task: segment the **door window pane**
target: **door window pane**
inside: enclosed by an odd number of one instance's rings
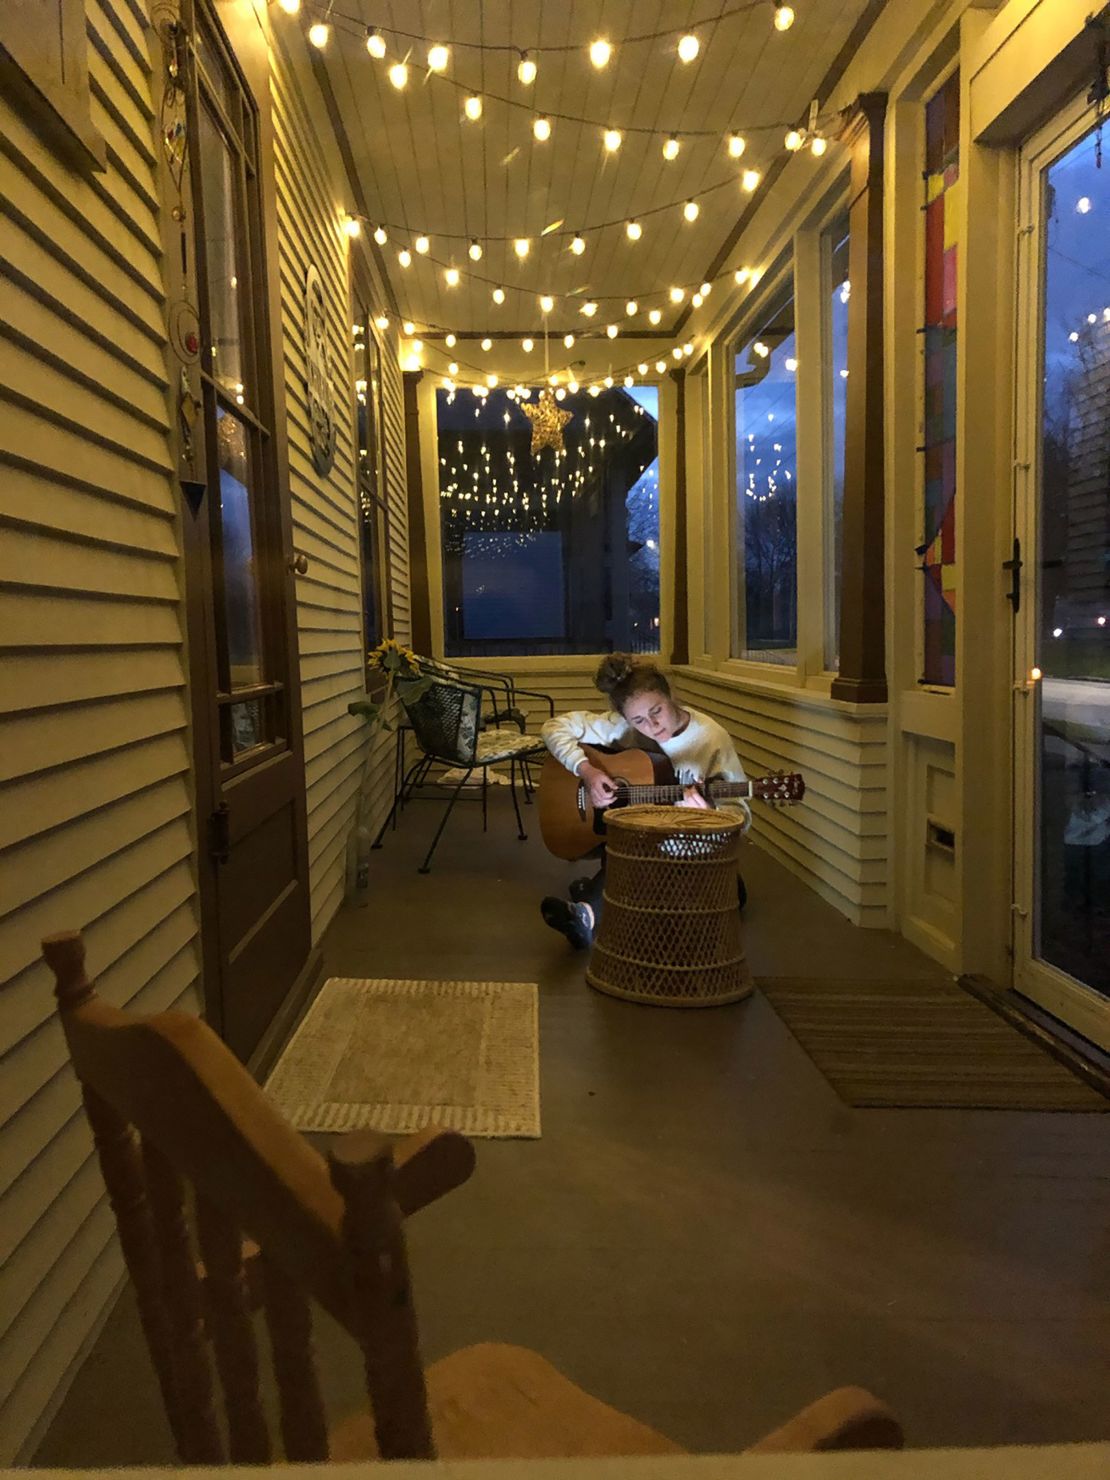
[[[239,418],[220,408],[217,412],[217,437],[220,490],[220,548],[223,580],[225,633],[229,688],[233,690],[263,681],[259,634],[258,597],[254,531],[252,519],[252,469],[246,428]]]
[[[437,394],[446,650],[448,655],[593,653],[617,650],[653,652],[659,648],[659,501],[657,448],[658,388],[641,387],[568,394],[555,405],[571,417],[562,429],[563,451],[546,444],[532,455],[532,426],[514,392],[495,390],[484,396],[441,390]],[[542,388],[526,388],[524,403],[536,406]]]
[[[199,122],[201,188],[203,206],[209,316],[209,369],[218,383],[242,405],[245,394],[239,295],[247,290],[240,259],[235,181],[236,163],[221,132],[205,106],[201,106]]]
[[[796,662],[797,623],[796,351],[793,280],[790,276],[735,357],[736,507],[735,554],[736,629],[733,656],[793,666]]]
[[[1039,955],[1044,961],[1110,996],[1110,171],[1097,168],[1094,135],[1089,134],[1047,170],[1044,206],[1045,232],[1043,366],[1036,650],[1035,661],[1042,671],[1037,747],[1039,776]]]
[[[826,393],[828,400],[828,434],[826,442],[827,535],[826,546],[828,565],[825,640],[825,665],[831,672],[839,669],[839,631],[843,533],[843,509],[848,381],[848,325],[850,292],[848,220],[846,216],[837,221],[823,237],[827,295],[827,343]]]

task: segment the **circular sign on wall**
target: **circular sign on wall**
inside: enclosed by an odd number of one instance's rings
[[[312,457],[315,469],[323,475],[333,467],[336,443],[335,408],[329,366],[326,305],[322,281],[316,266],[310,265],[306,271],[305,292],[305,366]]]

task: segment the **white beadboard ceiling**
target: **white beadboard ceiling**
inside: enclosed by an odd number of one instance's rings
[[[684,311],[667,300],[670,285],[699,285],[749,200],[738,182],[743,167],[765,170],[781,155],[784,128],[800,119],[868,6],[868,0],[795,0],[796,21],[784,34],[775,30],[770,0],[739,9],[727,0],[418,0],[335,0],[330,43],[318,59],[326,69],[372,226],[385,223],[390,239],[381,254],[401,311],[423,330],[453,329],[465,335],[542,334],[539,294],[556,295],[549,333],[603,334],[607,322],[648,332],[647,309],[661,307],[663,335]],[[689,66],[676,59],[677,34],[656,40],[628,40],[645,32],[690,27],[699,36],[701,55]],[[446,76],[427,72],[427,44],[400,33],[420,33],[452,47]],[[531,122],[538,113],[578,115],[589,123],[554,120],[550,141],[535,141]],[[619,152],[606,154],[601,136],[605,126],[651,128],[649,135],[626,132]],[[603,71],[590,65],[587,45],[601,35],[614,45],[614,57]],[[431,250],[403,270],[396,254],[423,232],[431,238]],[[539,76],[529,88],[519,82],[515,69],[524,48],[537,60]],[[380,28],[389,52],[384,62],[371,59],[364,41],[369,26]],[[569,251],[569,235],[541,235],[555,221],[567,232],[582,230],[588,249],[579,257]],[[729,159],[723,140],[732,128],[744,133],[748,145],[742,160]],[[391,62],[408,58],[408,87],[396,90],[386,75]],[[327,7],[307,4],[295,22],[277,14],[277,23],[307,27]],[[463,115],[468,91],[483,96],[484,114],[476,124]],[[683,143],[677,161],[663,160],[662,141],[673,130]],[[506,237],[531,237],[531,254],[520,262]],[[693,225],[683,219],[682,202],[697,195],[701,210]],[[600,303],[592,323],[578,312],[577,303],[593,296]],[[640,218],[644,234],[636,244],[627,240],[624,221]],[[485,248],[477,265],[466,254],[472,236]],[[444,283],[448,264],[462,271],[458,288]],[[506,289],[504,305],[494,305],[490,290],[499,283]],[[512,51],[476,50],[465,42],[509,46]],[[627,297],[641,305],[634,319],[624,315]],[[712,137],[683,137],[688,130],[709,130]],[[541,46],[571,47],[561,52],[539,52]]]

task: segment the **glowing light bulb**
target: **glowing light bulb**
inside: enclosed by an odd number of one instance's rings
[[[506,295],[503,287],[497,286],[492,291],[491,297],[496,304],[500,305],[504,303]]]
[[[330,38],[330,26],[322,22],[316,22],[308,29],[308,38],[311,44],[318,49],[326,47]]]
[[[680,151],[680,142],[676,135],[671,135],[665,141],[662,147],[662,155],[665,160],[672,161],[677,158]]]
[[[653,308],[648,314],[649,322],[654,326],[658,325],[661,320],[662,314],[661,310],[657,308]]]
[[[444,274],[446,283],[450,287],[454,287],[458,286],[460,279],[460,273],[458,268],[451,266],[446,269]]]
[[[631,299],[625,303],[625,311],[628,316],[634,316],[638,311],[638,301]]]
[[[676,304],[683,303],[685,296],[685,289],[680,287],[672,287],[669,292],[669,297],[671,302]]]
[[[587,317],[593,317],[596,313],[598,304],[593,301],[586,301],[581,306],[580,312]]]
[[[664,374],[668,368],[665,360],[658,360],[655,364],[655,369],[658,374]]]
[[[481,341],[481,349],[485,352],[489,352],[492,348],[492,341],[488,336]]]
[[[522,348],[525,353],[531,353],[534,347],[534,341],[530,338],[524,338],[522,341]]]
[[[627,388],[631,388],[634,384],[634,378],[630,373],[624,377],[623,385]]]
[[[824,155],[827,150],[828,142],[822,135],[817,135],[810,141],[810,149],[813,156],[820,157]]]
[[[613,128],[605,129],[604,136],[604,145],[607,152],[615,152],[620,149],[623,139],[621,131]]]
[[[412,262],[412,253],[407,249],[401,249],[398,253],[398,261],[402,268],[408,269]]]
[[[495,388],[498,383],[498,376],[492,372],[486,375],[486,383],[489,388]]]
[[[700,286],[699,292],[704,299],[709,296],[712,290],[712,284],[708,282],[703,282]]]
[[[793,25],[795,18],[795,13],[790,5],[783,3],[775,3],[774,27],[781,32],[788,30]]]
[[[299,12],[300,6],[300,0],[279,0],[280,8],[288,15],[295,15]]]
[[[563,341],[565,347],[569,349],[575,344],[575,335],[569,333],[564,336]]]
[[[754,353],[761,358],[767,358],[770,352],[768,346],[761,341],[757,340],[752,347]]]
[[[519,81],[527,87],[535,81],[537,73],[537,63],[529,57],[525,50],[521,55],[517,68],[517,74]]]
[[[604,383],[607,388],[611,388],[614,383],[614,378],[610,375],[606,375]]]
[[[683,356],[688,357],[693,353],[694,346],[692,342],[688,341],[682,345],[682,352]]]
[[[746,267],[740,267],[734,273],[734,282],[739,286],[744,284],[749,278],[751,274],[750,268]]]
[[[691,304],[694,309],[697,309],[701,307],[703,302],[703,296],[700,292],[696,292],[691,299]]]
[[[430,239],[425,235],[422,234],[415,239],[413,246],[418,254],[424,255],[428,253],[430,249]]]
[[[378,225],[373,234],[375,242],[380,246],[384,246],[388,240],[388,236],[386,231],[383,226]]]
[[[530,239],[526,238],[519,238],[514,240],[514,250],[518,258],[523,259],[527,256],[530,250]]]
[[[647,362],[642,362],[637,365],[637,372],[642,376],[647,374],[649,367]]]
[[[678,58],[680,62],[692,62],[701,49],[701,45],[697,38],[692,31],[688,31],[678,44]]]
[[[449,348],[454,348],[457,343],[457,336],[453,333],[448,333],[445,337],[445,345]]]
[[[1090,212],[1092,205],[1090,198],[1086,196],[1082,196],[1077,200],[1075,210],[1081,214],[1086,214]]]
[[[383,60],[386,54],[386,43],[378,30],[372,29],[367,33],[366,48],[370,55],[376,60]]]
[[[637,220],[629,220],[626,224],[626,234],[629,239],[633,241],[638,241],[642,235],[642,228],[641,223]]]
[[[745,153],[746,141],[740,134],[732,133],[727,136],[727,150],[730,157],[736,159],[740,158]]]
[[[408,79],[408,66],[402,62],[396,62],[388,69],[388,78],[396,90],[402,90],[406,87]]]
[[[450,57],[450,49],[444,44],[435,44],[429,50],[427,57],[428,66],[431,71],[441,73],[445,71],[449,63]]]
[[[551,312],[554,307],[554,298],[550,295],[542,295],[539,300],[541,311],[546,314]]]
[[[596,384],[589,386],[588,394],[592,397],[596,397],[600,395],[601,387]]]
[[[749,168],[744,171],[741,177],[741,184],[744,191],[748,193],[752,193],[760,183],[761,175],[759,171],[753,168]]]
[[[483,249],[481,244],[477,239],[473,239],[468,248],[468,255],[471,260],[476,262],[482,259],[483,253]]]
[[[552,130],[552,126],[550,121],[547,117],[541,116],[535,119],[533,123],[533,133],[535,138],[539,141],[543,142],[550,138]]]
[[[579,390],[579,383],[575,380],[572,379],[568,384],[567,390],[572,394],[577,394]]]
[[[589,58],[595,68],[601,69],[608,65],[612,54],[612,47],[606,39],[596,39],[589,48]]]
[[[796,358],[792,357],[787,357],[784,362],[785,369],[790,373],[796,372],[798,363]]]
[[[383,332],[389,328],[390,322],[388,315],[382,314],[376,317],[375,322],[377,328]]]
[[[700,207],[697,201],[691,200],[687,200],[683,207],[683,213],[684,217],[687,222],[692,222],[696,220],[700,212]]]
[[[606,331],[607,336],[611,339],[615,339],[619,332],[619,325],[612,323],[607,326]]]
[[[402,324],[403,332],[406,336],[412,336],[415,332],[415,325],[413,321],[407,320]]]
[[[788,131],[784,139],[784,145],[787,150],[791,152],[797,152],[803,147],[804,141],[803,134],[795,128]]]
[[[344,232],[349,238],[354,239],[359,238],[361,231],[361,224],[357,217],[348,215],[345,219],[343,225]]]
[[[466,117],[472,121],[476,121],[481,118],[483,110],[482,99],[476,95],[471,95],[466,98],[464,105],[464,112]]]
[[[559,388],[555,390],[555,398],[558,402],[564,400],[566,395],[566,390],[560,386]]]
[[[581,235],[576,233],[570,244],[570,250],[576,255],[580,255],[585,252],[586,245],[585,241]]]
[[[459,365],[455,362],[449,362],[448,371],[451,376],[457,375],[459,370]]]

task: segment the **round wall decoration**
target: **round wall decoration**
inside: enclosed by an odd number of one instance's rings
[[[329,364],[326,306],[322,282],[318,270],[311,264],[306,271],[305,292],[305,366],[312,458],[316,470],[322,474],[329,473],[334,463],[336,440],[335,406]]]

